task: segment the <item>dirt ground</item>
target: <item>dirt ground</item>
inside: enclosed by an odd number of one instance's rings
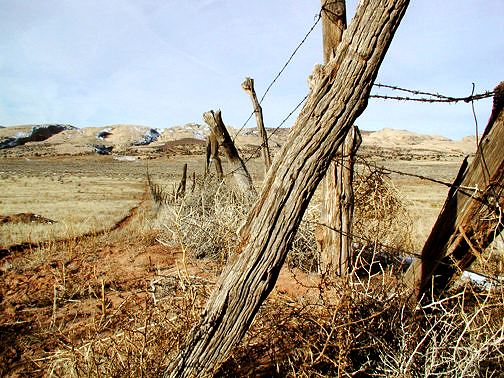
[[[106,228],[87,234],[58,239],[34,240],[27,235],[26,242],[3,246],[0,257],[0,376],[47,376],[49,371],[57,373],[56,362],[61,356],[76,348],[83,348],[93,340],[111,337],[126,326],[130,329],[140,329],[143,320],[138,313],[148,313],[147,309],[159,308],[171,279],[177,287],[170,295],[171,300],[183,300],[185,293],[181,277],[190,277],[191,282],[205,282],[202,302],[213,287],[221,267],[213,261],[186,259],[183,250],[178,246],[163,244],[158,237],[160,230],[153,228],[155,217],[151,210],[153,205],[144,184],[141,197],[136,191],[131,194],[134,205],[122,209],[128,214],[119,220],[111,218]],[[201,172],[202,156],[185,156],[174,159],[161,158],[145,160],[119,161],[109,157],[85,157],[72,158],[2,159],[1,164],[4,185],[8,184],[11,191],[15,191],[16,178],[46,178],[64,174],[69,183],[78,176],[84,189],[87,177],[108,177],[139,189],[147,170],[157,181],[171,185],[177,181],[184,163],[189,163],[189,171]],[[414,177],[391,174],[392,181],[398,186],[416,216],[418,239],[424,238],[432,225],[446,195],[447,188]],[[389,168],[443,180],[452,180],[458,169],[458,158],[444,160],[420,161],[383,160],[376,162]],[[270,296],[273,301],[279,296],[295,298],[306,295],[317,285],[317,277],[298,271],[283,269],[276,287]],[[40,210],[27,198],[20,215],[1,213],[0,228],[19,219],[29,226],[34,219],[57,219],[57,213],[45,213],[44,217],[36,218]],[[262,179],[262,166],[257,158],[251,164],[254,177]],[[3,205],[10,200],[9,191],[4,191],[0,200]]]

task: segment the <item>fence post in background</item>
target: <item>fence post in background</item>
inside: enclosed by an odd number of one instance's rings
[[[207,138],[206,147],[206,155],[205,174],[205,178],[209,172],[212,159],[214,162],[217,174],[219,180],[222,180],[224,176],[222,168],[222,164],[218,153],[219,145],[212,129]]]
[[[404,280],[411,296],[413,306],[428,289],[433,288],[433,292],[426,293],[430,297],[440,295],[453,279],[472,263],[503,229],[504,217],[502,210],[504,206],[504,155],[501,150],[504,143],[504,81],[495,90],[494,105],[490,119],[478,147],[474,160],[468,166],[466,157],[435,224],[422,250],[420,259],[415,259],[406,272]]]
[[[192,180],[191,193],[195,193],[194,192],[196,188],[196,172],[193,172],[192,176]]]
[[[211,128],[211,132],[215,137],[215,139],[219,146],[222,147],[231,166],[233,176],[239,188],[240,188],[247,194],[256,196],[257,194],[253,185],[252,179],[231,138],[222,120],[220,109],[216,112],[212,111],[205,112],[203,116],[204,120]]]
[[[187,178],[187,168],[188,166],[186,162],[183,167],[182,176],[182,177],[176,192],[176,199],[185,197]]]
[[[331,275],[346,276],[349,270],[350,265],[352,242],[353,189],[352,183],[355,154],[361,142],[359,130],[354,125],[337,152],[337,156],[330,164],[323,181],[322,207],[320,219],[320,224],[316,229],[316,237],[320,255],[320,264],[319,269],[321,273]],[[337,46],[341,41],[343,32],[346,28],[346,10],[345,1],[321,0],[322,8],[323,54],[325,65],[334,57]]]
[[[242,84],[242,89],[249,94],[252,102],[256,119],[257,127],[260,136],[262,141],[261,145],[263,158],[264,158],[265,172],[266,174],[271,164],[271,159],[268,142],[267,134],[264,126],[262,109],[257,99],[256,93],[254,87],[254,80],[247,77]]]

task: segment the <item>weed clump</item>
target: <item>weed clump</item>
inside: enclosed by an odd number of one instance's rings
[[[414,243],[412,220],[406,207],[405,201],[390,179],[382,172],[368,165],[356,173],[353,181],[354,192],[354,204],[352,242],[353,250],[353,265],[358,265],[357,259],[380,263],[384,266],[401,264],[402,254],[407,251],[412,251]],[[320,218],[321,200],[320,196],[313,199],[308,207],[299,228],[291,250],[287,258],[288,265],[292,268],[296,267],[306,271],[314,272],[318,270],[319,264],[319,252],[315,236],[315,230]]]
[[[504,359],[504,333],[502,292],[477,293],[468,285],[444,301],[428,303],[416,309],[409,307],[400,282],[391,274],[371,274],[365,279],[348,283],[323,281],[319,285],[317,298],[278,299],[265,302],[243,342],[235,348],[231,356],[222,366],[217,376],[251,375],[292,377],[339,376],[420,377],[435,376],[494,376],[500,372]]]
[[[160,209],[158,219],[164,229],[164,241],[179,246],[190,255],[197,258],[210,258],[224,263],[233,252],[239,241],[238,230],[243,223],[255,199],[248,196],[234,186],[224,181],[220,181],[212,175],[198,181],[195,189],[189,192],[182,198],[174,198]]]

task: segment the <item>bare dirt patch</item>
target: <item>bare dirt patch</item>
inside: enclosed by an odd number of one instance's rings
[[[156,232],[147,230],[140,231],[142,215],[137,212],[106,235],[89,236],[34,248],[29,248],[9,254],[0,260],[0,311],[2,320],[0,324],[0,364],[3,374],[13,375],[23,372],[40,376],[45,375],[45,368],[57,351],[66,345],[79,345],[87,340],[91,331],[96,331],[105,338],[129,314],[142,310],[150,300],[150,282],[159,271],[172,267],[180,253],[176,248],[169,248],[155,242]],[[145,207],[138,212],[146,211]]]
[[[56,223],[56,221],[43,217],[37,214],[31,213],[19,213],[12,215],[0,215],[0,224],[3,223],[47,223],[51,224]]]

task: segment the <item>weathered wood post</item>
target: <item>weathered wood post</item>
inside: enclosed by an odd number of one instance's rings
[[[240,232],[242,242],[219,278],[215,290],[208,300],[199,320],[190,331],[178,354],[172,361],[166,372],[166,376],[177,377],[189,377],[212,372],[227,355],[230,350],[245,334],[260,306],[273,288],[307,206],[338,148],[356,119],[366,108],[369,94],[391,40],[409,4],[409,0],[361,0],[354,18],[346,31],[333,59],[323,69],[323,76],[308,97],[286,142],[276,155],[265,179],[261,193]]]
[[[232,140],[222,120],[221,111],[219,110],[216,112],[212,111],[206,112],[203,115],[204,121],[209,125],[218,145],[222,148],[231,166],[233,176],[239,188],[240,188],[246,193],[256,196],[257,194],[253,185],[253,181]]]
[[[254,87],[254,80],[247,77],[242,84],[242,89],[249,94],[252,102],[256,119],[257,127],[260,136],[262,141],[261,148],[264,161],[265,169],[266,174],[271,165],[271,159],[269,147],[267,134],[264,126],[262,109],[257,99],[256,93]]]
[[[321,212],[320,223],[316,228],[315,233],[320,253],[320,272],[345,277],[350,272],[352,253],[353,211],[354,205],[353,179],[355,156],[362,139],[358,127],[352,126],[342,145],[338,150],[338,154],[331,163],[323,181],[323,200]]]
[[[315,232],[320,254],[320,272],[326,274],[344,276],[348,274],[351,261],[352,241],[352,229],[354,197],[352,184],[355,155],[361,142],[360,132],[357,127],[353,126],[344,142],[340,147],[336,158],[331,163],[323,181],[322,204],[320,223],[316,228]],[[343,32],[346,28],[346,8],[344,0],[321,0],[322,9],[323,50],[324,64],[328,63],[334,56],[337,47],[341,40]]]
[[[416,259],[407,270],[404,281],[411,294],[411,303],[415,304],[427,289],[434,288],[434,293],[427,292],[428,296],[440,294],[449,284],[453,278],[467,268],[482,251],[487,247],[503,228],[504,218],[502,211],[504,207],[504,156],[502,149],[504,142],[504,81],[495,90],[494,105],[490,119],[479,145],[474,160],[469,165],[466,158],[452,187],[449,192],[443,208],[422,250],[420,259]]]
[[[196,188],[196,172],[193,172],[192,176],[192,180],[191,193],[195,193],[194,192]]]
[[[206,158],[205,173],[205,177],[209,173],[211,161],[214,161],[218,179],[222,180],[224,176],[223,173],[222,164],[219,155],[218,151],[219,147],[219,143],[212,129],[210,133],[207,137],[206,148]]]
[[[183,167],[182,176],[182,177],[176,192],[176,199],[185,197],[187,178],[187,168],[188,166],[186,162]]]

